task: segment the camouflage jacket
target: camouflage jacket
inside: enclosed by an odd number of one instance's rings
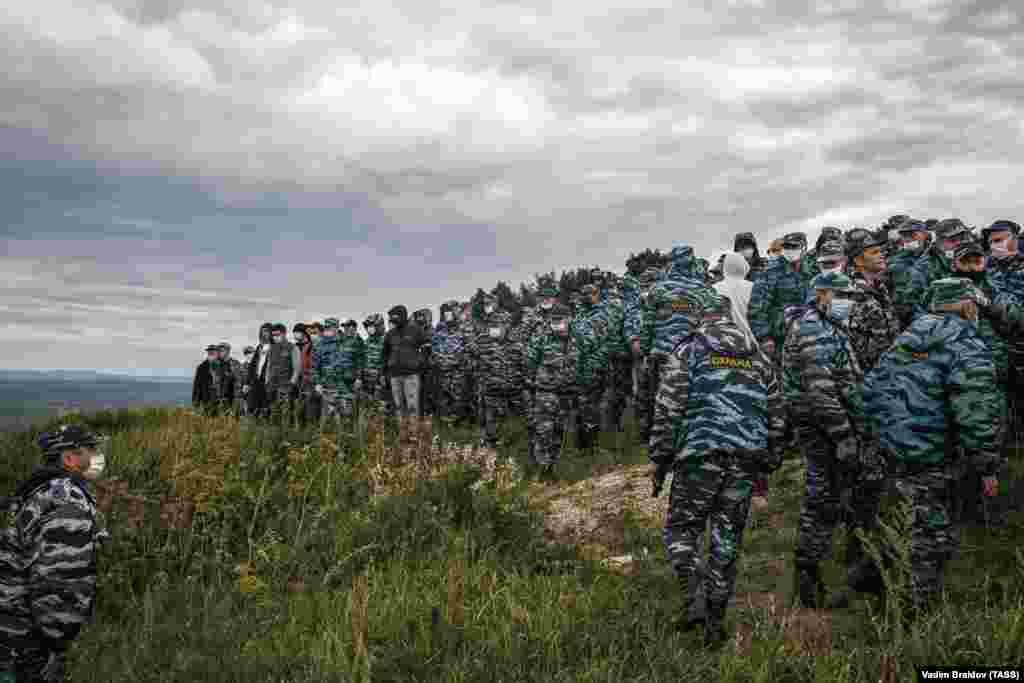
[[[433,365],[441,372],[450,372],[457,369],[465,369],[466,336],[458,326],[450,327],[450,323],[440,322],[435,328],[432,340],[432,352],[431,356]]]
[[[1001,462],[997,446],[1000,403],[991,352],[972,324],[955,317],[926,314],[915,319],[911,327],[897,338],[892,348],[883,355],[874,369],[867,374],[864,391],[865,408],[869,426],[877,435],[890,457],[905,464],[940,466],[947,463],[947,448],[960,443],[975,468],[986,474],[994,474]]]
[[[482,321],[480,326],[467,338],[466,351],[478,385],[485,395],[505,395],[521,389],[522,372],[518,365],[522,363],[522,353],[512,348],[516,342],[509,338],[511,323],[510,317],[505,313],[493,313]]]
[[[598,305],[596,306],[584,301],[570,325],[570,332],[582,352],[578,377],[581,387],[591,387],[602,379],[608,364],[608,347],[609,327],[606,312]]]
[[[380,373],[383,369],[384,360],[383,357],[383,350],[384,334],[370,334],[364,341],[364,348],[365,352],[364,361],[364,366],[366,371]]]
[[[640,327],[642,299],[643,292],[639,279],[631,273],[627,273],[623,279],[623,335],[627,344],[631,344],[633,339],[639,339],[640,333]]]
[[[576,339],[571,333],[564,338],[548,332],[534,335],[529,339],[527,354],[527,379],[534,389],[541,391],[564,394],[572,392],[579,384],[579,374],[581,359],[581,352]]]
[[[700,321],[703,309],[709,297],[713,295],[713,291],[705,286],[701,275],[697,274],[697,267],[691,247],[676,247],[671,252],[672,264],[667,277],[654,286],[644,308],[643,329],[641,347],[662,358],[672,353],[679,344],[690,336]]]
[[[770,259],[767,270],[754,282],[748,312],[748,317],[753,334],[759,341],[770,337],[780,348],[785,341],[787,328],[785,310],[791,306],[805,306],[813,293],[811,286],[812,275],[809,267],[804,260],[798,269],[782,257]]]
[[[890,295],[883,281],[874,284],[870,283],[858,272],[851,276],[856,289],[848,296],[853,300],[848,325],[849,337],[861,368],[865,372],[874,367],[882,353],[888,349],[898,335],[900,330]]]
[[[40,640],[50,642],[50,649],[64,649],[92,617],[97,585],[97,547],[103,533],[96,521],[96,504],[85,480],[77,475],[52,467],[38,469],[6,504],[7,519],[0,534],[0,642],[15,648],[39,645]]]
[[[931,283],[939,279],[958,276],[953,272],[951,262],[942,252],[939,244],[933,244],[916,262],[911,272],[910,292],[907,296],[908,302],[912,307],[912,319],[925,313],[923,302],[924,293]]]
[[[1015,308],[1019,311],[1024,305],[1024,255],[1018,255],[1010,258],[990,261],[989,272],[989,279],[992,289],[991,300],[997,304]],[[1007,342],[1008,366],[1013,368],[1019,375],[1024,368],[1024,336],[1017,334],[1008,335]]]
[[[630,344],[625,334],[625,304],[623,300],[614,296],[608,296],[600,304],[608,324],[608,335],[606,341],[609,360],[619,358],[628,358],[631,354]]]
[[[313,384],[322,385],[327,389],[349,388],[365,366],[365,344],[359,336],[345,337],[340,335],[332,339],[323,337],[313,350]]]
[[[921,251],[903,249],[896,252],[887,262],[887,270],[890,278],[894,313],[901,331],[909,327],[915,314],[914,308],[920,293],[916,293],[914,281],[914,269],[921,256]]]
[[[677,347],[664,362],[657,396],[649,449],[652,462],[660,464],[677,460],[697,462],[708,452],[719,450],[741,453],[750,460],[751,470],[772,471],[781,463],[781,448],[785,425],[781,389],[772,363],[764,353],[751,345],[731,320],[706,325]]]
[[[520,319],[519,323],[511,325],[508,332],[508,352],[510,356],[509,361],[514,373],[514,382],[516,386],[523,386],[527,372],[527,350],[530,338],[529,331],[524,320]]]
[[[799,425],[813,427],[824,432],[830,441],[837,443],[851,437],[865,435],[861,386],[863,375],[844,323],[839,323],[821,315],[817,309],[809,310],[791,327],[782,351],[783,391],[791,416]]]

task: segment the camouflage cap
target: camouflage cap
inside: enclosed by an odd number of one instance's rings
[[[823,273],[815,277],[812,283],[813,288],[817,290],[821,289],[842,290],[849,289],[851,282],[849,277],[840,272]]]
[[[845,234],[845,239],[847,246],[852,242],[865,239],[872,232],[864,228],[851,228]]]
[[[343,324],[344,327],[358,327],[358,324],[355,319],[349,318],[344,321]]]
[[[937,239],[942,240],[952,239],[961,235],[965,236],[970,234],[970,230],[960,219],[954,218],[941,220],[934,228]]]
[[[784,235],[781,241],[783,247],[806,247],[806,235],[803,233],[795,232]]]
[[[887,229],[887,230],[896,229],[901,225],[908,220],[911,220],[910,216],[902,214],[898,214],[889,217],[883,227]]]
[[[924,232],[928,231],[928,227],[924,222],[914,219],[909,219],[902,222],[897,229],[901,234],[907,233],[911,233],[920,231]]]
[[[875,232],[868,232],[859,239],[848,240],[846,252],[849,258],[853,259],[859,256],[865,251],[870,248],[883,246],[888,243],[888,235],[886,230],[882,229]]]
[[[227,351],[229,352],[231,350],[231,346],[230,343],[226,342],[221,342],[218,346],[220,350]]]
[[[832,240],[824,243],[819,247],[817,254],[818,261],[828,261],[841,259],[844,255],[843,244],[838,241]]]
[[[246,345],[243,350],[243,354],[247,356],[255,353],[255,347],[251,346],[252,345]]]
[[[572,317],[572,312],[569,307],[561,303],[556,303],[547,314],[549,318],[568,318]]]
[[[964,278],[951,277],[933,281],[924,294],[923,302],[927,308],[949,304],[955,304],[966,300],[980,302],[983,298],[970,279]]]
[[[983,229],[982,233],[987,235],[995,232],[1008,231],[1017,236],[1020,232],[1020,226],[1013,221],[1004,219],[994,221],[990,226]]]
[[[596,285],[592,284],[586,284],[581,287],[579,291],[580,295],[587,297],[591,297],[592,296],[600,291]]]
[[[82,447],[95,448],[99,440],[96,434],[90,432],[80,425],[63,425],[54,430],[41,434],[38,440],[38,445],[44,458],[53,458],[59,456],[63,451]]]
[[[333,317],[329,317],[324,319],[323,325],[324,329],[337,329],[340,324],[338,318]]]
[[[384,324],[383,316],[378,313],[368,315],[363,322],[364,327],[368,328],[378,326]]]
[[[954,253],[954,259],[958,259],[969,256],[976,256],[985,257],[985,252],[983,246],[975,240],[969,240],[960,244],[956,249]]]
[[[210,344],[206,346],[205,351],[208,352],[216,352],[221,350],[220,346],[217,344]]]

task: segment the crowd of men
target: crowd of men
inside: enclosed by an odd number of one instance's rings
[[[631,406],[652,459],[655,491],[674,472],[666,539],[671,560],[691,599],[689,626],[704,624],[706,640],[719,643],[724,609],[733,590],[736,560],[753,493],[765,494],[767,475],[779,466],[784,448],[797,444],[808,469],[794,558],[798,598],[805,607],[844,607],[854,590],[884,597],[880,570],[865,552],[860,538],[875,532],[883,492],[893,489],[913,504],[914,589],[906,604],[909,615],[927,611],[942,586],[943,566],[957,546],[956,523],[965,520],[999,521],[990,503],[1010,446],[1017,443],[1024,293],[1024,258],[1017,253],[1018,224],[1001,219],[978,231],[955,219],[921,221],[901,214],[875,230],[824,227],[812,248],[803,232],[773,241],[764,257],[752,232],[735,235],[734,248],[712,267],[685,244],[674,245],[663,268],[630,259],[622,276],[595,268],[577,292],[562,292],[553,277],[537,279],[537,306],[503,307],[493,294],[442,303],[436,327],[428,309],[409,315],[402,305],[388,311],[389,331],[380,315],[367,317],[362,339],[355,319],[295,325],[291,343],[282,324],[261,326],[259,345],[246,349],[246,364],[233,364],[224,345],[207,348],[221,372],[197,371],[197,398],[212,406],[229,404],[238,386],[249,415],[292,414],[296,420],[334,421],[340,429],[363,408],[390,410],[404,419],[427,412],[454,421],[479,421],[481,445],[496,447],[500,417],[519,414],[527,419],[530,455],[544,478],[550,478],[570,432],[584,457],[595,450],[598,433],[622,431],[624,412]],[[847,527],[848,586],[827,599],[820,571],[838,525]],[[708,518],[712,527],[709,557],[697,560]]]
[[[578,292],[562,293],[552,277],[538,281],[536,306],[507,310],[493,294],[442,303],[436,327],[428,310],[393,309],[364,319],[365,339],[352,319],[295,324],[290,341],[284,324],[263,324],[243,363],[231,358],[229,344],[210,345],[196,373],[193,396],[196,407],[348,430],[360,410],[391,411],[404,422],[426,412],[450,421],[479,421],[482,444],[496,447],[501,416],[526,416],[531,458],[549,479],[572,426],[582,455],[593,453],[598,433],[620,431],[630,402],[652,462],[654,496],[673,475],[664,542],[688,604],[679,628],[703,627],[704,642],[714,648],[725,642],[724,615],[735,586],[737,562],[753,496],[781,464],[785,447],[797,444],[807,469],[794,557],[796,597],[804,607],[844,608],[854,591],[902,601],[908,619],[928,612],[943,587],[944,567],[958,547],[958,526],[965,521],[999,522],[992,505],[1008,455],[1018,443],[1021,375],[1024,368],[1024,257],[1017,252],[1019,225],[1002,219],[977,232],[955,218],[937,221],[895,215],[877,230],[824,228],[812,249],[801,232],[773,241],[764,258],[752,233],[742,233],[713,268],[684,243],[673,246],[664,269],[631,259],[623,276],[595,269]],[[103,472],[96,437],[74,426],[41,436],[44,465],[8,502],[9,522],[0,541],[0,676],[58,681],[68,645],[90,614],[95,594],[95,504],[86,483]],[[889,490],[910,506],[911,589],[906,596],[887,596],[880,571],[896,554],[882,542],[882,567],[864,549],[863,538],[876,540],[881,499]],[[847,527],[846,586],[827,597],[819,565],[828,558],[837,526]]]

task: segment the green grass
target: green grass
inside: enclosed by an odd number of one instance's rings
[[[705,653],[699,646],[699,634],[678,635],[671,624],[683,608],[676,581],[665,559],[660,529],[650,529],[631,513],[624,518],[626,550],[638,558],[633,575],[621,576],[577,556],[574,548],[545,544],[541,518],[527,506],[525,485],[501,494],[490,485],[476,486],[480,474],[472,468],[452,468],[443,479],[419,481],[412,494],[374,500],[357,473],[364,454],[362,442],[344,463],[323,464],[315,441],[306,462],[288,464],[288,447],[305,441],[310,433],[243,424],[239,460],[225,471],[223,490],[187,530],[165,530],[151,517],[143,528],[131,532],[118,505],[106,519],[114,540],[102,549],[98,612],[70,652],[74,681],[407,681],[877,681],[883,655],[895,658],[901,680],[914,680],[913,666],[970,665],[1021,666],[1024,661],[1024,519],[1018,507],[1003,530],[966,529],[961,554],[948,569],[949,601],[930,618],[905,631],[873,611],[872,603],[861,599],[832,619],[833,652],[826,657],[788,656],[784,624],[763,611],[729,610],[730,628],[748,627],[755,637],[749,655]],[[751,515],[740,564],[738,593],[776,593],[786,607],[792,597],[792,555],[802,482],[800,461],[789,461],[773,478],[769,511]],[[131,492],[157,496],[171,491],[159,470],[160,445],[147,437],[175,423],[173,410],[107,412],[75,419],[113,436],[108,451],[109,474],[129,482]],[[557,473],[567,483],[624,463],[645,462],[630,425],[626,438],[605,435],[593,460],[568,447]],[[0,475],[8,492],[37,462],[34,430],[1,437],[8,466]],[[368,580],[368,658],[355,657],[351,586],[360,575]],[[503,424],[501,454],[516,459],[526,470],[526,431],[520,420]],[[463,566],[463,623],[452,623],[448,575]],[[476,442],[476,431],[467,428],[438,431],[443,440]],[[214,457],[211,440],[196,439],[191,456],[198,463]],[[250,562],[255,579],[243,593],[236,568]],[[841,586],[841,568],[828,562],[825,575],[831,588]],[[306,494],[289,497],[288,483],[305,482]],[[289,592],[289,580],[301,576],[305,591]],[[781,577],[766,569],[781,559],[785,567]],[[783,528],[768,523],[771,514],[782,514]]]

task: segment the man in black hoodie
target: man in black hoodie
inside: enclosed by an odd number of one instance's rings
[[[247,374],[246,385],[242,390],[248,401],[248,414],[257,417],[264,417],[268,415],[269,403],[266,388],[266,376],[267,362],[272,342],[272,324],[266,321],[259,329],[259,344],[252,355]]]
[[[419,415],[420,374],[422,370],[422,360],[425,346],[429,347],[430,339],[426,332],[417,324],[409,321],[407,307],[399,305],[388,310],[388,319],[392,326],[385,336],[383,344],[383,354],[384,373],[389,378],[395,405],[396,414],[406,417]]]
[[[193,384],[192,404],[195,409],[209,415],[218,415],[229,409],[234,396],[234,376],[229,367],[221,359],[219,345],[210,345],[206,347],[207,359],[198,365]]]
[[[734,251],[743,255],[750,266],[746,279],[753,282],[759,274],[765,270],[766,263],[759,253],[756,239],[752,232],[744,232],[736,235],[734,242]],[[724,261],[724,254],[720,261]]]

